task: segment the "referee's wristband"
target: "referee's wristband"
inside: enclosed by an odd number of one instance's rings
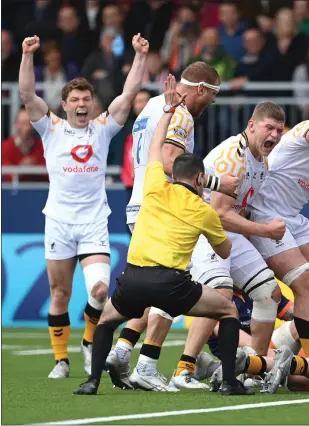
[[[205,187],[211,190],[215,191],[219,191],[220,187],[220,178],[216,176],[208,175],[208,177],[207,182]]]

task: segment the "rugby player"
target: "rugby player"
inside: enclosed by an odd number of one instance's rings
[[[51,301],[48,317],[49,330],[56,363],[48,378],[64,378],[69,376],[69,358],[67,350],[70,330],[68,307],[72,289],[72,280],[77,260],[81,262],[88,294],[88,301],[84,314],[86,322],[82,345],[85,371],[90,373],[91,354],[93,334],[107,297],[110,278],[110,251],[107,221],[110,213],[105,190],[105,173],[109,144],[113,136],[119,132],[127,118],[136,95],[140,89],[149,47],[149,42],[138,34],[133,37],[132,44],[135,51],[135,58],[121,94],[112,102],[107,111],[94,120],[91,119],[94,105],[93,96],[93,87],[84,78],[77,78],[67,83],[62,90],[62,106],[67,115],[67,120],[62,119],[51,113],[44,100],[36,95],[33,61],[34,52],[40,48],[39,36],[25,38],[22,45],[23,51],[20,69],[19,80],[20,93],[33,126],[41,135],[50,183],[48,199],[43,212],[46,216],[45,229],[45,254],[51,294]]]
[[[175,160],[172,171],[174,183],[169,183],[165,177],[161,150],[165,140],[168,127],[176,108],[186,98],[184,93],[180,98],[176,91],[176,80],[170,74],[165,84],[165,105],[163,109],[165,113],[160,120],[149,148],[148,163],[145,177],[143,202],[137,219],[129,248],[127,267],[118,280],[116,289],[111,298],[107,303],[94,335],[93,352],[91,374],[87,382],[81,385],[74,393],[81,395],[93,395],[97,393],[105,361],[111,348],[115,328],[128,319],[142,317],[146,308],[150,306],[156,306],[173,317],[185,313],[194,316],[209,316],[220,320],[219,338],[224,380],[221,390],[222,395],[243,394],[252,394],[252,390],[246,388],[235,377],[235,358],[239,335],[239,323],[236,317],[236,308],[232,303],[214,290],[193,281],[189,273],[186,269],[194,247],[200,234],[206,235],[214,250],[223,258],[227,258],[230,253],[231,245],[221,225],[219,217],[213,209],[202,200],[204,175],[203,162],[193,154],[180,155]]]
[[[280,215],[286,223],[287,228],[283,237],[270,239],[259,236],[250,237],[251,242],[258,250],[279,279],[287,284],[292,290],[294,294],[294,321],[305,355],[309,357],[309,220],[300,213],[302,209],[309,199],[309,119],[298,124],[285,134],[269,156],[269,170],[267,178],[252,202],[251,213],[254,220],[259,223],[267,221]]]
[[[147,325],[148,314],[149,310],[145,311],[143,318],[131,320],[121,332],[119,340],[107,359],[106,367],[114,384],[121,388],[143,387],[151,389],[161,389],[176,390],[167,386],[164,376],[156,371],[156,361],[159,357],[162,345],[170,327],[172,319],[168,314],[155,308],[151,308]],[[205,108],[215,102],[216,96],[219,91],[220,79],[215,69],[202,62],[195,62],[187,67],[182,74],[180,82],[177,87],[178,94],[187,93],[186,101],[178,106],[169,125],[165,142],[162,149],[163,162],[165,174],[171,178],[173,164],[176,157],[185,152],[193,153],[194,143],[194,124],[193,119],[199,116]],[[134,168],[135,177],[132,195],[126,210],[128,225],[132,231],[143,199],[143,184],[148,158],[149,147],[156,127],[163,113],[164,101],[164,94],[151,99],[138,117],[134,125],[133,132],[134,141],[133,146]],[[233,195],[238,179],[229,175],[221,176],[220,186],[218,179],[211,176],[206,176],[206,187],[225,193]],[[129,382],[130,370],[129,363],[133,346],[137,343],[141,334],[147,326],[147,334],[140,352],[138,363]],[[205,385],[192,381],[187,385],[201,387]]]

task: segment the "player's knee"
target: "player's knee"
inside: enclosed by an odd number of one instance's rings
[[[257,321],[264,322],[274,322],[277,316],[277,312],[278,304],[281,299],[281,291],[274,277],[273,271],[267,268],[255,275],[255,278],[251,279],[244,289],[253,301],[252,318]]]
[[[309,285],[309,262],[306,263],[291,270],[284,276],[282,280],[286,285],[291,286],[296,293],[302,293],[303,289],[305,289],[304,292],[308,291]]]
[[[102,310],[108,294],[108,289],[110,281],[110,265],[102,262],[98,262],[85,266],[83,270],[90,305],[96,309]]]
[[[71,296],[71,292],[70,290],[57,285],[53,285],[52,287],[51,285],[51,298],[53,303],[59,307],[67,307],[68,304]]]

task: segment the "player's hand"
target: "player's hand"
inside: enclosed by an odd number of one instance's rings
[[[40,41],[39,37],[35,35],[36,36],[25,38],[22,44],[23,53],[33,53],[39,49],[40,45]]]
[[[267,224],[268,232],[268,237],[274,240],[281,240],[285,234],[286,226],[285,222],[281,219],[276,218]]]
[[[220,189],[219,187],[220,192],[225,194],[228,195],[235,195],[235,192],[240,183],[240,179],[236,176],[230,173],[229,173],[222,175],[220,178]]]
[[[176,81],[175,77],[171,74],[169,74],[165,82],[165,91],[164,89],[165,102],[167,105],[171,105],[174,109],[178,106],[182,103],[183,103],[187,95],[186,93],[182,95],[181,96],[177,94],[176,87]]]
[[[147,39],[142,38],[140,33],[139,33],[133,37],[132,41],[132,45],[136,53],[139,53],[145,55],[148,53],[149,47],[149,43]]]

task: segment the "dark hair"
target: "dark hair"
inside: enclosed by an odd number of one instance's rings
[[[201,158],[194,154],[186,153],[176,157],[173,166],[173,177],[175,181],[181,181],[185,179],[192,179],[196,177],[200,172],[205,173],[205,170],[203,162]]]
[[[91,94],[92,99],[94,95],[94,89],[92,85],[84,78],[79,77],[70,81],[63,87],[62,92],[62,101],[66,101],[70,92],[74,90],[78,90],[83,91],[89,90]]]
[[[152,91],[146,88],[141,88],[138,93],[138,94],[141,93],[146,93],[151,98],[157,95]]]

